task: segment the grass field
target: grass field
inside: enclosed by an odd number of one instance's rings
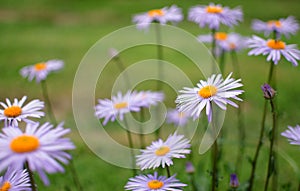
[[[43,99],[39,84],[25,80],[19,74],[19,70],[24,66],[51,59],[61,59],[65,61],[65,68],[61,72],[49,76],[48,82],[50,95],[56,116],[60,120],[66,121],[66,126],[72,129],[71,137],[78,148],[72,152],[74,159],[74,163],[81,182],[85,191],[104,190],[124,190],[124,186],[132,174],[130,170],[114,166],[97,157],[85,144],[78,133],[72,112],[72,89],[75,73],[82,59],[88,50],[100,39],[106,35],[120,28],[132,25],[131,19],[134,14],[161,7],[175,4],[182,8],[185,16],[190,7],[199,4],[207,4],[211,1],[204,1],[154,0],[150,1],[142,0],[97,0],[67,0],[63,1],[55,0],[27,0],[21,1],[1,0],[0,5],[0,102],[8,98],[20,98],[25,94],[31,99],[38,98]],[[243,172],[239,177],[242,184],[246,182],[250,173],[250,163],[246,160],[253,157],[254,151],[258,138],[263,105],[264,101],[260,87],[266,80],[269,65],[263,56],[249,57],[246,50],[239,54],[242,80],[244,85],[245,95],[246,153],[243,162]],[[294,67],[286,61],[281,61],[276,68],[278,96],[279,132],[284,131],[288,125],[294,126],[299,123],[300,91],[298,84],[300,80],[299,67]],[[230,7],[240,6],[244,13],[244,21],[233,30],[247,36],[254,34],[250,27],[252,19],[257,18],[263,20],[276,19],[293,15],[300,21],[299,2],[295,0],[238,1],[234,0],[222,1],[213,1]],[[220,182],[220,191],[227,190],[229,174],[235,162],[238,146],[235,109],[229,107],[223,129],[226,135],[222,161],[222,178]],[[281,190],[296,190],[299,178],[295,175],[295,170],[285,159],[279,156],[279,182]],[[146,46],[133,48],[122,53],[122,59],[127,67],[143,59],[155,58],[156,52],[156,46]],[[50,175],[51,183],[50,187],[46,187],[38,181],[39,190],[76,190],[72,180],[69,167],[67,165],[65,174],[56,174]],[[197,73],[187,64],[189,60],[173,50],[164,48],[164,59],[181,68],[191,77],[192,82],[196,83],[201,75]],[[210,168],[210,153],[199,155],[195,152],[195,160],[200,161],[196,167],[197,171],[197,183],[200,189],[204,191],[208,190],[207,183],[210,178],[207,172]],[[119,74],[119,69],[111,62],[105,70],[104,79],[105,83],[99,82],[96,92],[97,98],[104,98],[110,96],[111,88],[115,79]],[[255,185],[255,190],[260,191],[264,183],[267,156],[268,152],[267,145],[269,139],[265,138],[265,144],[261,153]],[[299,159],[300,155],[299,146],[290,146],[285,138],[278,136],[280,148],[300,167]],[[126,145],[126,137],[123,130],[115,123],[110,123],[106,129],[110,135]],[[177,26],[195,35],[209,33],[208,29],[199,29],[197,25],[185,20]],[[165,91],[171,94],[165,102],[168,107],[174,107],[175,92],[166,87]],[[285,40],[289,43],[300,44],[300,33]],[[177,165],[170,170],[175,172],[184,169],[184,161],[176,160]],[[188,176],[184,173],[179,173],[178,178],[184,182],[188,182]],[[225,74],[232,71],[232,66],[228,63]],[[142,84],[139,88],[152,87],[151,83]],[[267,129],[271,128],[270,116],[268,116]],[[172,126],[164,126],[164,131],[169,132]],[[150,134],[147,138],[149,143],[154,139]],[[224,26],[223,30],[228,30]]]

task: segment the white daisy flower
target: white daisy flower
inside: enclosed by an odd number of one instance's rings
[[[297,21],[293,16],[290,16],[286,18],[282,18],[278,20],[270,20],[266,22],[264,22],[260,20],[257,19],[253,20],[252,25],[252,29],[258,32],[263,32],[266,37],[270,35],[270,34],[274,32],[277,33],[278,36],[275,38],[279,38],[281,34],[286,35],[284,36],[288,37],[292,34],[293,35],[295,35],[299,29],[299,25]]]
[[[28,78],[28,80],[31,81],[35,78],[37,83],[38,83],[41,81],[46,79],[49,73],[58,71],[62,69],[64,65],[64,62],[61,60],[50,60],[46,62],[41,62],[34,65],[24,67],[20,70],[20,74],[25,78],[29,77]]]
[[[226,105],[229,104],[235,107],[238,107],[238,105],[229,99],[231,98],[235,100],[242,101],[241,99],[237,97],[239,95],[243,93],[243,90],[233,90],[244,85],[240,83],[241,79],[236,80],[231,77],[232,73],[230,73],[224,81],[221,74],[214,74],[205,81],[201,80],[197,85],[197,87],[191,88],[185,87],[178,92],[181,93],[177,98],[175,102],[177,103],[177,107],[180,112],[188,112],[194,119],[199,118],[202,110],[206,107],[206,114],[210,123],[212,120],[212,101],[222,109],[226,111]]]
[[[124,114],[128,113],[133,111],[134,112],[140,111],[140,108],[136,101],[131,95],[132,95],[130,91],[129,91],[123,96],[121,92],[118,92],[117,96],[112,96],[112,99],[100,99],[99,98],[98,103],[95,107],[95,116],[100,119],[104,117],[103,125],[106,125],[109,120],[111,121],[115,121],[118,116],[120,120],[124,120]]]
[[[28,123],[24,133],[18,128],[14,128],[8,127],[2,129],[4,133],[0,133],[0,171],[4,170],[7,166],[11,166],[17,169],[23,168],[26,161],[31,171],[37,172],[45,184],[48,185],[49,181],[46,175],[48,173],[64,172],[64,169],[60,162],[66,164],[71,157],[66,151],[74,149],[75,147],[69,138],[63,138],[64,135],[70,132],[70,129],[63,129],[63,123],[60,123],[55,129],[52,124],[46,123],[39,127],[39,123],[33,123],[35,124]]]
[[[218,30],[220,28],[220,24],[223,24],[227,26],[232,27],[233,25],[237,25],[240,20],[241,22],[243,18],[243,14],[242,12],[239,8],[231,9],[227,8],[229,7],[222,7],[222,6],[218,4],[216,5],[212,3],[211,2],[208,6],[204,6],[202,5],[193,7],[189,10],[188,19],[198,24],[202,28],[206,26],[207,24],[210,29]]]
[[[157,9],[151,10],[145,13],[138,14],[133,17],[133,22],[137,24],[137,28],[140,29],[147,29],[152,22],[157,22],[161,24],[165,24],[168,22],[177,23],[183,20],[183,16],[180,8],[179,8],[175,5],[170,6],[172,7],[165,7],[161,9]]]
[[[183,189],[182,187],[188,186],[187,185],[180,182],[174,177],[177,175],[172,176],[168,178],[164,176],[158,176],[158,172],[154,172],[154,174],[140,175],[135,176],[134,178],[130,178],[128,182],[125,187],[125,190],[138,191],[182,191]]]
[[[157,141],[152,142],[152,144],[145,149],[141,150],[142,154],[138,155],[137,156],[137,165],[140,166],[141,170],[155,168],[162,166],[162,168],[165,168],[166,164],[168,166],[173,165],[172,157],[173,158],[185,158],[185,154],[189,154],[191,152],[190,147],[190,141],[187,139],[182,135],[177,135],[175,132],[174,134],[169,136],[165,142],[161,138]]]
[[[9,167],[4,175],[0,177],[0,190],[3,191],[32,191],[29,177],[27,170],[23,170],[23,169],[16,170],[12,168]]]
[[[6,99],[6,104],[0,101],[0,105],[5,109],[0,109],[0,121],[4,120],[5,126],[11,126],[15,127],[18,126],[18,122],[23,121],[27,123],[34,123],[33,121],[28,119],[28,117],[39,118],[45,115],[45,113],[41,111],[44,107],[44,102],[41,101],[37,99],[31,101],[27,104],[24,107],[23,105],[27,98],[26,96],[22,96],[24,97],[19,101],[15,98],[13,103],[8,99]]]
[[[295,66],[299,65],[298,64],[297,60],[300,60],[300,52],[297,48],[297,45],[294,44],[288,45],[284,42],[280,40],[268,39],[270,40],[265,40],[257,36],[253,36],[252,39],[248,40],[248,47],[253,49],[249,51],[248,55],[254,55],[256,56],[261,54],[264,55],[268,55],[267,57],[267,61],[273,60],[274,64],[278,64],[281,58],[281,54],[288,61],[292,63]]]

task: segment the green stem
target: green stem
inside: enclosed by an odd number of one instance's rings
[[[256,169],[256,166],[260,150],[263,143],[263,137],[265,129],[265,124],[267,109],[267,100],[265,100],[264,105],[262,119],[261,124],[261,128],[260,133],[259,140],[252,163],[251,175],[250,175],[248,191],[252,191],[253,186],[254,182],[255,173]],[[270,68],[268,78],[268,82],[266,83],[270,84],[273,78],[274,64],[272,61],[270,64]]]
[[[70,161],[70,167],[72,175],[73,181],[75,184],[78,191],[83,191],[83,188],[79,180],[79,177],[74,164],[73,159],[73,157]]]
[[[131,133],[129,129],[129,127],[125,116],[124,119],[125,128],[128,140],[131,153],[132,161],[132,169],[134,177],[136,174],[137,176],[137,172],[135,166],[135,155],[133,149],[134,147],[132,138]]]
[[[115,60],[120,71],[121,72],[125,71],[125,67],[119,55],[118,55],[114,57],[114,61]],[[127,89],[130,89],[130,82],[129,77],[127,72],[124,72],[124,79]]]
[[[212,72],[214,72],[216,70],[214,62],[215,62],[216,54],[215,56],[216,46],[216,37],[215,39],[216,30],[214,29],[213,28],[211,32],[212,38],[212,42],[211,53],[213,58],[212,63]]]
[[[212,166],[212,186],[211,190],[214,191],[218,190],[217,189],[218,175],[217,176],[218,172],[217,165],[218,158],[217,160],[218,156],[218,146],[217,141],[216,139],[213,145],[212,156],[213,161]]]
[[[161,62],[162,59],[163,61],[163,54],[162,43],[161,32],[161,28],[160,24],[155,24],[156,37],[157,51],[158,67],[158,72],[157,89],[158,91],[162,90],[163,71],[163,66]]]
[[[271,110],[272,114],[272,120],[273,126],[272,126],[270,142],[270,147],[268,163],[268,167],[266,180],[265,184],[264,191],[267,191],[268,187],[269,180],[271,176],[275,169],[274,147],[275,138],[277,131],[277,117],[275,105],[273,101],[273,99],[270,99]],[[271,98],[271,95],[270,96]]]
[[[36,185],[35,182],[32,171],[31,170],[29,166],[29,164],[27,160],[25,163],[25,168],[27,169],[30,181],[32,191],[37,191]]]
[[[192,187],[192,191],[197,191],[198,190],[196,184],[194,174],[190,174],[190,180]]]
[[[221,50],[220,61],[219,65],[222,76],[223,74],[224,76],[225,62],[225,54],[226,56],[225,51],[224,49]]]
[[[168,165],[166,165],[166,169],[168,178],[171,177],[170,169]]]
[[[143,149],[145,148],[145,138],[143,130],[144,126],[143,125],[145,117],[145,108],[141,108],[140,117],[140,125],[141,123],[140,128],[140,135],[139,133],[140,140],[140,144],[141,144],[140,148]]]
[[[41,83],[42,91],[44,99],[50,120],[55,127],[57,125],[57,121],[54,114],[51,103],[48,92],[46,80],[42,80]]]

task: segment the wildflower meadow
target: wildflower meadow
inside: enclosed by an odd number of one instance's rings
[[[299,63],[300,59],[300,3],[296,0],[238,1],[234,0],[222,1],[159,1],[103,0],[73,1],[41,0],[12,1],[4,0],[0,2],[0,47],[1,51],[0,90],[0,191],[35,191],[39,190],[84,191],[94,190],[159,191],[290,191],[300,190],[300,113]]]

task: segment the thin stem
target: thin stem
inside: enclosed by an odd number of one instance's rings
[[[120,71],[121,72],[125,71],[125,67],[122,60],[121,59],[119,55],[118,55],[114,57],[114,61],[115,60]],[[124,72],[124,78],[127,89],[130,89],[130,82],[129,77],[127,72]]]
[[[265,129],[265,124],[267,109],[267,100],[265,100],[264,105],[262,119],[261,124],[261,128],[260,133],[259,140],[252,163],[251,175],[250,175],[248,191],[252,191],[254,180],[255,175],[256,167],[257,162],[260,150],[263,143],[263,137]],[[269,85],[273,77],[274,65],[274,64],[272,61],[270,64],[270,68],[268,78],[268,83]]]
[[[225,51],[223,48],[221,51],[220,60],[220,61],[219,65],[222,76],[224,74],[225,66],[225,54],[226,56]]]
[[[25,163],[25,168],[27,169],[30,181],[32,191],[37,191],[36,185],[35,182],[32,171],[31,170],[29,166],[29,164],[27,160]]]
[[[212,42],[211,53],[213,57],[212,63],[213,61],[212,66],[212,72],[214,72],[216,68],[215,67],[214,63],[216,56],[215,52],[216,50],[216,37],[215,39],[216,30],[214,29],[213,28],[211,32],[212,38]]]
[[[162,90],[162,82],[161,82],[163,79],[163,66],[161,62],[162,59],[163,61],[163,51],[161,43],[162,44],[161,32],[161,28],[160,24],[155,24],[156,36],[157,51],[158,67],[158,73],[157,88],[158,92],[160,90]]]
[[[264,190],[267,191],[268,187],[269,180],[275,167],[274,164],[275,164],[274,151],[274,142],[277,128],[277,117],[275,105],[273,101],[273,99],[270,99],[271,110],[272,114],[272,118],[273,126],[271,131],[270,146],[269,156],[268,163],[268,167],[266,180]]]
[[[75,168],[74,162],[73,161],[73,157],[70,161],[70,167],[72,175],[72,177],[78,191],[83,191],[83,188],[79,180],[79,177],[77,172]]]
[[[129,127],[125,116],[124,119],[124,123],[126,127],[125,128],[128,140],[131,153],[132,159],[132,169],[134,177],[136,175],[137,175],[136,169],[135,166],[135,155],[133,150],[134,146],[133,147],[133,142],[130,130],[129,131]]]
[[[168,165],[166,165],[166,169],[168,178],[171,177],[170,169]]]
[[[190,180],[192,187],[192,191],[197,191],[198,190],[196,184],[194,174],[190,174]]]
[[[48,92],[47,87],[47,85],[46,80],[42,80],[41,83],[42,91],[43,95],[47,110],[48,110],[48,114],[51,122],[55,125],[57,125],[57,121],[54,114],[51,103]]]
[[[217,157],[218,153],[218,146],[217,141],[216,139],[213,145],[212,156],[213,161],[212,168],[212,189],[210,190],[214,191],[217,190],[217,184],[218,180],[216,179],[218,179],[217,175],[218,173],[217,164],[218,158],[217,160],[218,156]]]
[[[140,138],[140,142],[141,146],[140,147],[141,149],[145,148],[145,138],[143,130],[144,127],[143,126],[144,121],[145,117],[145,108],[141,108],[140,117],[140,125],[141,123],[140,128],[140,132],[139,136]]]

